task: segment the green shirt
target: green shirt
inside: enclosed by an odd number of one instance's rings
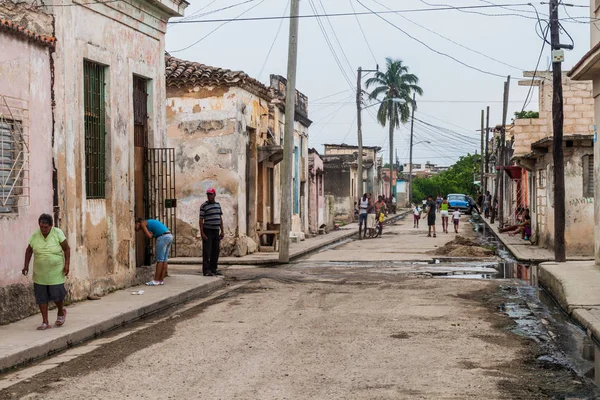
[[[29,244],[33,250],[34,259],[33,266],[33,282],[42,285],[56,285],[65,283],[65,277],[63,273],[64,266],[63,251],[61,245],[66,239],[65,235],[59,228],[53,227],[47,237],[44,237],[39,229],[30,237]]]

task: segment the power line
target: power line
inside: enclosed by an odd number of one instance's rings
[[[345,93],[352,90],[348,89],[341,91],[336,93],[319,98],[311,101],[311,104],[318,104],[319,101],[322,100],[344,93]]]
[[[376,64],[378,64],[377,58],[376,58],[367,38],[365,33],[360,22],[360,20],[356,14],[355,18],[366,44],[375,63]],[[349,0],[350,5],[352,9],[353,13],[356,13],[352,0]]]
[[[283,23],[283,18],[280,22],[274,38],[259,72],[257,76],[260,79],[265,68],[272,51],[277,40],[279,36]],[[286,5],[284,10],[283,15],[286,15],[289,7],[290,3],[286,1]]]
[[[181,49],[170,51],[170,53],[175,53],[183,51],[188,49],[196,45],[211,35],[216,31],[222,27],[230,22],[231,22],[244,15],[264,2],[266,0],[260,0],[260,2],[247,9],[238,15],[237,17],[230,21],[225,22],[215,28],[207,34],[195,42],[188,46]],[[183,21],[180,23],[186,23],[191,21]]]
[[[315,14],[311,15],[299,15],[295,17],[287,16],[282,17],[278,16],[249,17],[245,18],[227,18],[221,19],[199,20],[183,21],[180,23],[206,23],[229,22],[257,21],[268,20],[297,18],[301,19],[306,18],[339,17],[369,15],[374,14],[371,12],[354,12],[350,13]],[[530,3],[522,3],[518,4],[490,5],[465,6],[459,7],[443,7],[431,8],[409,9],[390,11],[381,11],[380,14],[397,13],[409,13],[428,12],[470,9],[495,8],[505,6],[529,6]]]
[[[353,78],[354,76],[355,78],[354,69],[348,58],[346,53],[338,37],[329,17],[326,17],[326,19],[334,36],[334,38],[340,49],[345,60],[351,71],[352,75]],[[327,14],[326,10],[322,1],[321,0],[317,0],[321,6],[322,10],[323,10],[324,14]]]
[[[403,33],[410,38],[426,47],[431,51],[438,54],[446,57],[470,69],[472,69],[485,74],[497,77],[504,78],[505,75],[498,74],[484,70],[466,63],[450,55],[437,50],[433,48],[424,42],[418,39],[407,32],[395,24],[385,18],[378,13],[372,10],[366,6],[359,0],[357,0],[362,6],[387,23]]]
[[[529,98],[532,92],[535,80],[543,53],[545,46],[547,42],[546,40],[549,30],[549,24],[546,28],[546,32],[545,32],[541,48],[536,65],[531,81],[527,95],[522,107],[521,112],[523,112],[528,105],[530,100]]]
[[[244,4],[252,2],[257,0],[247,0],[231,5],[218,9],[217,9],[200,14],[201,10],[202,11],[217,1],[218,0],[213,0],[208,4],[190,15],[176,21],[168,22],[168,25],[175,25],[191,19],[194,17],[202,17],[216,13],[222,11],[236,7]]]
[[[460,47],[479,55],[501,64],[512,68],[523,72],[523,69],[510,64],[504,62],[479,51],[468,47],[447,37],[412,20],[399,13],[395,13],[399,16],[405,20],[433,34],[454,44]],[[387,9],[391,11],[391,9],[377,0],[373,0],[374,2]],[[486,1],[482,0],[480,1]]]

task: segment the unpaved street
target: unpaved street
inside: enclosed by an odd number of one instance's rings
[[[498,309],[506,302],[507,293],[496,280],[439,279],[372,261],[381,246],[403,252],[403,236],[410,234],[417,243],[427,239],[420,230],[415,232],[400,221],[384,238],[346,244],[287,267],[271,268],[229,268],[225,273],[232,283],[248,282],[244,286],[204,305],[174,315],[166,321],[136,332],[0,393],[0,398],[71,399],[463,399],[477,399],[594,397],[594,388],[568,369],[535,362],[543,350],[532,339],[513,334],[514,322]],[[361,246],[362,257],[356,253],[352,264],[326,263],[328,252],[337,253],[353,246]],[[512,281],[502,281],[504,286],[520,284]],[[181,268],[177,273],[196,273]]]

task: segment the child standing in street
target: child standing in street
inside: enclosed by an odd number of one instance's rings
[[[418,228],[420,216],[421,214],[421,210],[416,203],[413,203],[413,207],[412,210],[414,218],[413,226],[414,228]]]
[[[452,215],[455,233],[458,233],[459,223],[460,218],[461,214],[459,210],[455,210]]]

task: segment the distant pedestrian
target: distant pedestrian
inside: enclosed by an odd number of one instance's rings
[[[371,237],[372,237],[374,232],[377,219],[376,209],[375,204],[373,200],[373,196],[370,192],[368,195],[369,201],[369,206],[367,210],[367,224],[369,231]]]
[[[471,215],[473,210],[474,208],[480,216],[481,213],[477,205],[472,197],[468,195],[466,195],[467,201],[469,205],[469,209],[468,211]]]
[[[359,240],[366,236],[367,228],[367,213],[369,206],[369,201],[368,194],[364,193],[362,198],[360,199],[359,203]],[[362,231],[364,225],[364,233]],[[362,237],[360,236],[362,232]]]
[[[443,231],[444,233],[448,233],[449,212],[449,203],[447,199],[447,197],[444,197],[441,204],[440,203],[441,213]]]
[[[418,228],[419,226],[419,222],[421,215],[421,208],[415,203],[412,204],[413,220],[413,226],[414,228]]]
[[[455,210],[453,213],[452,218],[453,216],[453,221],[454,229],[455,233],[458,233],[459,223],[460,218],[461,214],[459,210]]]
[[[433,237],[436,237],[435,225],[436,217],[436,211],[437,205],[436,201],[433,200],[433,196],[429,194],[428,198],[426,215],[428,220],[428,237],[431,237],[433,231]]]
[[[220,242],[224,236],[224,231],[222,215],[223,215],[221,207],[219,203],[215,201],[216,196],[216,192],[214,188],[207,189],[207,201],[202,204],[200,208],[199,219],[200,230],[203,242],[202,255],[203,253],[203,275],[208,276],[223,275],[217,270],[220,250]]]
[[[147,286],[155,286],[164,285],[164,279],[167,273],[168,265],[168,258],[173,240],[173,236],[167,227],[161,222],[155,219],[151,219],[145,220],[141,218],[136,218],[135,231],[142,231],[150,240],[155,239],[155,250],[156,266],[154,279],[146,283]]]
[[[437,210],[439,212],[440,212],[442,200],[442,196],[438,195],[436,200]]]
[[[69,273],[70,259],[70,248],[63,231],[53,225],[53,218],[48,214],[42,214],[38,219],[39,227],[30,238],[25,254],[24,267],[22,271],[22,275],[28,275],[30,261],[33,255],[33,278],[35,298],[40,310],[43,320],[41,325],[36,328],[40,330],[45,330],[51,328],[48,317],[48,305],[50,301],[54,302],[58,311],[55,326],[63,326],[66,320],[67,311],[64,307],[64,300],[66,295],[65,282]]]
[[[490,214],[491,202],[491,195],[489,191],[486,191],[486,193],[484,197],[484,214],[485,218],[489,218]]]

